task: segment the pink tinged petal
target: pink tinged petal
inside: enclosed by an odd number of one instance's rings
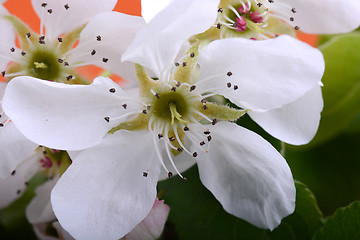
[[[22,196],[27,187],[28,182],[39,169],[38,161],[39,159],[36,153],[34,151],[33,154],[29,155],[27,159],[20,164],[12,173],[10,176],[5,179],[0,179],[0,209],[4,208],[11,204],[15,200]]]
[[[348,0],[339,2],[338,0],[279,0],[274,3],[271,10],[275,12],[290,14],[295,20],[291,23],[295,26],[299,26],[302,31],[315,34],[331,34],[351,32],[360,26],[360,1],[356,0]],[[294,12],[290,10],[294,7]]]
[[[144,19],[147,23],[149,22],[160,12],[172,2],[174,0],[141,0],[141,14]]]
[[[35,193],[36,195],[29,204],[26,209],[26,216],[29,222],[33,224],[49,222],[56,220],[50,201],[50,195],[51,191],[57,182],[59,178],[55,177],[36,188]]]
[[[107,12],[96,15],[86,26],[80,34],[80,40],[79,44],[68,57],[68,61],[70,64],[83,63],[87,63],[96,65],[108,70],[123,77],[123,78],[136,81],[135,71],[133,63],[127,62],[121,63],[121,57],[122,55],[133,40],[138,31],[146,25],[144,21],[141,17],[127,15],[117,12]],[[103,61],[105,57],[108,61]]]
[[[163,231],[166,222],[170,209],[169,205],[164,204],[164,200],[160,200],[156,199],[154,204],[150,212],[145,219],[141,222],[128,234],[122,239],[127,240],[154,240],[158,239]]]
[[[45,81],[30,77],[19,77],[13,79],[8,85],[4,98],[3,104],[4,110],[24,135],[32,141],[45,146],[56,149],[78,150],[93,146],[99,143],[105,134],[113,127],[117,125],[126,118],[116,119],[118,117],[140,108],[133,101],[127,102],[125,98],[126,94],[111,79],[103,77],[97,77],[91,85],[70,85]]]
[[[200,76],[198,86],[203,92],[207,92],[211,91],[224,96],[239,106],[255,110],[267,110],[279,107],[288,103],[292,102],[302,96],[320,82],[322,76],[324,71],[324,62],[323,57],[320,51],[302,42],[288,36],[281,36],[275,39],[264,41],[256,41],[238,38],[218,40],[211,43],[203,49],[199,56],[200,72]]]
[[[318,128],[323,107],[323,102],[321,90],[321,86],[317,85],[303,96],[296,100],[279,108],[264,112],[249,111],[249,114],[254,121],[258,123],[261,127],[273,136],[289,144],[298,145],[306,144],[312,140],[316,133]]]
[[[46,37],[52,40],[59,36],[61,34],[70,32],[86,23],[94,16],[98,13],[106,11],[111,11],[115,7],[117,0],[104,0],[100,1],[94,0],[32,0],[32,4],[37,14],[40,18],[44,25],[46,30]]]
[[[1,31],[0,38],[0,71],[2,75],[4,70],[6,70],[6,67],[9,62],[16,59],[15,58],[14,54],[10,49],[14,47],[15,47],[15,34],[14,30],[11,25],[10,22],[3,19],[0,19],[0,27]],[[0,6],[0,15],[2,15],[2,10],[2,6]]]
[[[161,77],[160,75],[174,62],[175,58],[184,42],[191,36],[203,32],[213,25],[216,19],[219,0],[175,0],[153,18],[147,27],[140,31],[133,42],[124,54],[122,60],[138,63],[148,68],[154,72],[157,77]]]
[[[156,198],[156,186],[160,172],[160,164],[153,146],[152,134],[147,131],[141,131],[131,132],[120,130],[111,135],[107,135],[100,144],[95,147],[85,150],[74,158],[73,162],[58,182],[52,192],[51,200],[54,211],[61,225],[76,239],[119,239],[128,233],[148,215]]]
[[[204,154],[199,154],[198,163],[201,181],[214,195],[219,201],[227,212],[245,220],[258,227],[272,230],[280,224],[281,219],[292,213],[295,206],[295,188],[293,178],[285,159],[265,140],[255,133],[232,123],[224,122],[220,122],[210,129],[213,137],[209,151],[204,158]]]

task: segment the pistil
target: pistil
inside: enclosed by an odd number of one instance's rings
[[[169,103],[169,106],[171,114],[171,125],[174,125],[174,120],[176,119],[180,122],[185,124],[189,123],[188,122],[180,118],[183,117],[177,112],[176,105],[173,103]]]
[[[48,67],[45,63],[41,62],[42,63],[36,62],[34,62],[34,64],[36,68],[47,69]]]

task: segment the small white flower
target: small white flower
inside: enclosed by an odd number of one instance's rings
[[[72,83],[84,83],[81,77],[76,73],[75,68],[84,65],[94,64],[112,71],[130,79],[135,78],[133,71],[128,71],[130,63],[121,64],[119,57],[133,38],[135,33],[145,24],[141,18],[130,16],[115,12],[110,12],[116,4],[116,0],[96,1],[81,1],[67,0],[56,1],[52,0],[44,1],[33,0],[32,4],[41,21],[41,31],[40,35],[31,30],[17,18],[9,14],[6,10],[1,8],[0,14],[5,16],[0,19],[0,26],[3,32],[0,36],[0,70],[7,79],[20,75],[27,75],[53,81]],[[36,149],[37,145],[27,139],[20,133],[6,114],[2,109],[2,99],[6,86],[5,82],[0,84],[0,139],[1,145],[0,178],[7,178],[18,164],[25,160]],[[20,48],[15,47],[15,34],[14,27],[22,44]],[[113,30],[118,26],[122,26],[122,30],[127,32],[127,35]],[[114,49],[113,47],[118,41],[123,44]],[[73,49],[73,44],[79,39],[79,44]],[[103,15],[106,10],[109,14]]]
[[[4,33],[0,37],[1,52],[0,63],[0,72],[9,79],[15,76],[27,75],[46,80],[69,83],[86,83],[76,71],[75,68],[86,65],[96,65],[127,78],[134,77],[127,74],[128,64],[121,64],[118,57],[126,47],[125,42],[132,40],[132,32],[136,32],[138,27],[142,27],[143,22],[140,17],[132,17],[111,11],[116,4],[117,0],[95,1],[63,0],[59,1],[51,0],[33,0],[32,4],[40,19],[40,35],[30,29],[19,19],[11,15],[7,15],[0,22]],[[123,25],[123,18],[126,18],[128,24],[131,18],[132,24],[128,26],[129,33],[126,35],[117,33],[114,29],[119,25]],[[10,23],[12,24],[20,40],[20,49],[15,46],[14,30],[11,29]],[[119,41],[123,42],[124,46],[113,48]],[[101,15],[105,12],[110,12],[110,14]],[[78,44],[74,47],[72,46],[79,40]]]
[[[208,33],[214,38],[217,34],[219,38],[232,37],[241,37],[257,39],[268,39],[284,33],[293,35],[295,30],[300,30],[307,33],[320,34],[332,34],[349,32],[359,27],[360,23],[360,2],[356,0],[344,0],[340,2],[336,0],[235,0],[213,0],[219,4],[218,13],[218,18],[214,25]],[[142,14],[146,21],[148,22],[161,11],[172,2],[176,2],[178,0],[164,0],[160,1],[154,0],[141,0]],[[202,1],[203,8],[207,7],[210,1]]]

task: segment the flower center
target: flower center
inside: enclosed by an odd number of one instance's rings
[[[28,74],[37,78],[43,79],[45,80],[58,79],[60,76],[62,71],[59,61],[58,63],[58,58],[55,56],[53,52],[45,50],[46,49],[38,49],[33,52],[28,54],[30,55],[28,59],[27,66],[27,70]]]
[[[175,119],[179,121],[184,123],[187,122],[182,119],[182,118],[188,114],[188,104],[184,97],[181,93],[175,92],[169,92],[167,93],[159,94],[159,98],[156,98],[154,102],[153,101],[152,112],[156,117],[170,121],[171,119],[171,123],[173,126]]]
[[[263,32],[263,28],[267,26],[266,19],[267,21],[267,9],[258,6],[262,3],[257,3],[254,1],[249,1],[249,0],[245,2],[241,0],[236,0],[233,4],[229,4],[225,9],[219,9],[220,14],[221,12],[220,22],[223,26],[241,33],[251,30],[257,32]]]
[[[254,40],[260,39],[262,40],[276,37],[280,34],[294,34],[294,30],[298,30],[301,28],[296,25],[294,14],[298,11],[288,3],[272,0],[221,0],[220,7],[218,10],[218,18],[216,28],[221,29],[220,34],[220,38],[233,37],[242,37]]]

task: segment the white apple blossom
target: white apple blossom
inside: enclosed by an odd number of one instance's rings
[[[8,15],[0,21],[0,25],[6,25],[0,40],[1,49],[0,64],[2,75],[9,79],[15,76],[26,75],[48,80],[71,83],[88,83],[76,72],[75,68],[86,65],[96,65],[127,78],[134,78],[133,74],[128,75],[129,64],[125,63],[121,64],[118,58],[126,46],[113,47],[119,39],[124,42],[132,40],[133,32],[143,25],[143,21],[140,17],[130,16],[114,12],[105,16],[101,13],[112,11],[117,1],[113,0],[99,1],[93,0],[89,1],[81,0],[63,0],[59,1],[53,0],[32,0],[32,4],[41,21],[40,35],[30,29],[19,19],[12,15]],[[15,47],[14,34],[8,23],[12,24],[20,40],[20,48]],[[113,28],[118,25],[128,29],[128,34],[118,34]],[[74,48],[74,44],[79,40],[78,44]],[[123,24],[125,17],[127,25]]]
[[[2,6],[0,14],[5,16],[0,19],[0,26],[2,30],[0,37],[0,70],[7,80],[15,76],[22,75],[34,76],[42,79],[70,83],[84,83],[76,72],[75,67],[94,64],[117,73],[121,72],[123,76],[130,79],[135,77],[133,73],[127,74],[130,63],[121,64],[119,58],[126,47],[125,43],[130,43],[134,35],[144,24],[142,18],[129,16],[115,12],[110,12],[115,6],[117,0],[95,1],[80,1],[76,0],[62,1],[51,0],[45,1],[32,0],[32,5],[40,18],[41,26],[41,32],[39,36],[17,18],[11,15]],[[0,178],[7,178],[21,162],[25,161],[33,155],[38,145],[26,139],[17,129],[11,120],[3,111],[0,100],[0,148],[1,152],[0,165]],[[122,25],[127,34],[117,33],[113,28],[118,25]],[[15,47],[15,35],[14,28],[21,42],[20,48]],[[6,87],[5,83],[0,84],[0,98],[1,100]],[[119,39],[125,44],[116,48],[112,48]],[[79,39],[78,45],[73,49],[73,44]],[[102,16],[102,12],[110,13]],[[125,18],[127,25],[123,25]]]
[[[333,0],[218,0],[219,6],[217,20],[212,28],[207,32],[206,36],[211,38],[242,37],[256,39],[266,39],[271,38],[283,33],[294,34],[294,30],[300,30],[306,33],[321,34],[332,34],[349,32],[354,30],[360,26],[360,2],[357,0],[345,0],[341,1]],[[161,11],[172,2],[178,0],[141,0],[142,12],[142,17],[148,22]],[[203,8],[207,3],[204,1]]]
[[[173,2],[151,21],[147,27],[140,31],[123,56],[123,60],[134,62],[139,84],[139,93],[123,90],[108,78],[99,77],[89,86],[70,85],[43,81],[30,77],[17,77],[10,82],[5,94],[3,105],[5,111],[24,135],[33,141],[51,148],[83,151],[70,152],[73,162],[54,187],[51,196],[53,209],[60,223],[73,237],[81,239],[117,239],[123,237],[148,215],[156,198],[156,185],[158,181],[176,173],[185,180],[181,173],[194,164],[198,164],[201,181],[221,203],[226,211],[259,227],[273,229],[294,210],[295,188],[291,172],[285,160],[273,147],[257,134],[227,121],[234,121],[245,113],[258,115],[281,139],[287,139],[291,142],[305,142],[310,140],[316,132],[322,108],[320,82],[324,69],[324,63],[321,53],[306,44],[284,35],[268,41],[254,41],[238,38],[213,41],[201,50],[198,44],[193,45],[184,57],[180,49],[190,36],[204,31],[216,20],[217,1],[210,1],[205,10],[198,12],[204,0]],[[238,110],[208,102],[207,98],[215,95],[224,96],[242,108]],[[291,116],[289,123],[284,126],[272,120],[273,116],[285,118]]]
[[[58,83],[46,82],[29,77],[18,77],[13,79],[5,95],[4,107],[20,130],[33,141],[50,146],[73,150],[96,146],[83,151],[71,153],[74,162],[63,175],[53,190],[51,199],[54,211],[61,225],[75,238],[97,239],[102,237],[112,239],[120,238],[127,233],[147,215],[156,196],[156,184],[158,180],[172,175],[174,171],[184,178],[180,173],[196,162],[199,167],[201,180],[222,204],[225,210],[259,227],[274,229],[282,219],[294,210],[295,190],[291,172],[283,157],[268,143],[258,135],[232,123],[216,121],[225,120],[235,120],[245,112],[203,101],[207,97],[214,94],[223,95],[246,109],[257,111],[290,103],[318,85],[324,69],[322,55],[304,43],[294,42],[292,38],[283,36],[272,40],[260,42],[242,39],[230,39],[215,41],[198,53],[195,49],[174,65],[174,59],[166,65],[161,65],[167,57],[150,50],[162,48],[150,48],[148,53],[160,58],[154,63],[146,58],[140,59],[144,65],[155,64],[150,70],[155,73],[159,71],[161,75],[154,75],[160,80],[152,80],[140,64],[136,67],[140,88],[140,96],[122,90],[108,78],[99,77],[89,86],[71,86]],[[200,68],[200,75],[198,79],[191,74],[198,61]],[[31,119],[31,127],[23,123]],[[262,68],[254,68],[254,61]],[[160,169],[166,170],[160,177]],[[113,135],[105,134],[112,129]],[[242,55],[231,54],[242,51]],[[41,93],[42,98],[34,98]]]

